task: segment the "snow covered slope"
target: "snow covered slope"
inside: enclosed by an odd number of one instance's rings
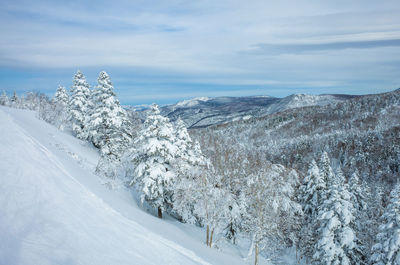
[[[17,264],[31,265],[62,264],[119,264],[244,264],[237,253],[232,256],[207,248],[198,238],[201,232],[198,228],[182,225],[172,221],[160,220],[144,212],[135,205],[132,194],[122,186],[119,190],[109,190],[99,182],[99,178],[91,173],[99,158],[95,149],[67,134],[59,131],[50,125],[35,118],[35,113],[29,111],[0,107],[0,264],[12,265]]]

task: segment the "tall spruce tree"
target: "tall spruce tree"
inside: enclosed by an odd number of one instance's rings
[[[379,232],[376,237],[376,244],[371,248],[372,255],[369,262],[373,265],[396,265],[400,264],[400,186],[398,183],[392,191],[390,195],[390,200],[381,218],[381,224],[379,228]]]
[[[334,179],[334,173],[333,171],[330,163],[331,163],[330,159],[326,151],[324,151],[321,156],[319,163],[320,174],[321,176],[327,183],[332,180],[333,177]]]
[[[371,192],[364,182],[362,183],[360,182],[357,169],[350,177],[348,181],[348,186],[351,198],[351,201],[354,207],[354,211],[355,221],[352,227],[356,234],[360,251],[362,251],[362,256],[366,257],[369,252],[368,245],[371,240],[371,221],[368,215],[367,203],[367,199],[365,194],[369,194]]]
[[[90,116],[87,120],[87,130],[88,138],[92,141],[94,145],[100,149],[103,156],[107,156],[115,160],[120,158],[124,149],[128,147],[130,142],[130,137],[127,133],[128,129],[123,127],[128,126],[128,121],[125,112],[120,105],[118,100],[115,95],[113,86],[107,73],[103,71],[99,74],[98,81],[98,85],[93,93],[92,92],[93,97],[91,101],[93,105],[93,109]]]
[[[131,178],[131,185],[135,185],[141,194],[142,201],[147,201],[153,207],[157,209],[159,218],[162,218],[163,212],[172,207],[172,200],[174,183],[176,176],[173,166],[176,154],[178,150],[175,141],[174,129],[168,118],[161,116],[158,106],[153,104],[144,124],[144,129],[139,133],[139,137],[135,140],[133,148],[130,151],[129,159],[133,165],[133,170],[128,172]]]
[[[366,209],[365,186],[361,184],[358,171],[356,170],[350,177],[348,183],[352,201],[354,206],[357,211],[362,211]]]
[[[317,222],[316,222],[319,212],[321,206],[325,200],[327,195],[326,192],[326,180],[322,176],[315,160],[312,160],[307,173],[303,180],[302,184],[299,189],[298,196],[298,202],[302,205],[303,213],[303,224],[299,233],[300,240],[299,243],[299,247],[301,251],[306,257],[308,259],[312,258],[314,251],[314,247],[317,240]]]
[[[353,206],[347,184],[345,184],[345,179],[340,170],[336,175],[330,167],[330,161],[328,155],[324,152],[321,158],[322,174],[328,176],[327,183],[327,198],[321,205],[317,220],[318,224],[318,241],[315,247],[315,252],[312,260],[312,264],[362,264],[361,256],[356,235],[352,228],[355,220]]]
[[[89,84],[86,81],[85,77],[82,72],[78,70],[74,77],[73,82],[69,104],[69,119],[71,123],[72,129],[78,139],[87,140],[87,126],[86,122],[89,109],[88,108],[88,97],[90,94]]]

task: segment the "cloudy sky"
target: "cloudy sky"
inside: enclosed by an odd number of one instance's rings
[[[244,1],[226,0],[194,1],[148,1],[144,0],[84,1],[2,0],[0,4],[0,90],[23,92],[30,90],[40,91],[52,95],[59,83],[70,88],[74,74],[78,68],[85,74],[90,84],[95,86],[98,73],[103,69],[109,73],[121,102],[125,104],[159,103],[163,104],[198,96],[220,96],[267,95],[280,97],[295,93],[337,93],[360,94],[390,91],[400,87],[400,1],[352,0],[322,1],[318,0]]]

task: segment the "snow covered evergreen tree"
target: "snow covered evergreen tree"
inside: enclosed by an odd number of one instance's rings
[[[358,244],[362,252],[364,257],[368,255],[365,255],[369,252],[368,245],[371,235],[371,221],[368,215],[367,203],[366,194],[372,193],[369,189],[365,184],[360,182],[357,169],[351,176],[348,181],[348,185],[352,203],[354,207],[354,215],[356,220],[352,228],[355,232],[358,240],[359,240]]]
[[[307,174],[303,180],[302,184],[299,189],[299,201],[303,206],[303,211],[307,216],[314,217],[318,212],[318,208],[326,198],[325,190],[326,188],[326,184],[325,179],[321,176],[320,171],[315,160],[312,160],[308,170]]]
[[[331,166],[331,162],[328,155],[326,151],[324,151],[321,156],[319,163],[320,174],[323,179],[327,182],[331,181],[334,177],[334,173]]]
[[[81,71],[78,70],[74,77],[73,82],[69,104],[69,119],[71,123],[72,129],[78,139],[86,140],[87,136],[86,129],[87,129],[86,118],[88,114],[88,96],[90,93],[89,84],[87,83],[85,78]]]
[[[127,132],[126,126],[128,126],[128,122],[125,112],[120,105],[113,90],[113,86],[107,73],[103,71],[99,74],[98,85],[93,93],[93,98],[92,102],[94,106],[90,116],[87,120],[87,134],[95,146],[99,148],[103,156],[107,156],[112,159],[117,160],[122,156],[122,152],[128,147],[131,139]]]
[[[175,143],[177,150],[175,164],[176,167],[179,171],[182,177],[186,177],[190,174],[193,167],[199,165],[205,165],[207,162],[205,158],[202,154],[198,143],[194,144],[192,140],[189,135],[186,127],[184,123],[181,119],[178,119],[175,124],[174,131]]]
[[[318,241],[315,247],[315,251],[312,262],[314,264],[362,264],[362,257],[355,232],[352,228],[355,221],[354,210],[347,184],[345,184],[345,179],[340,170],[334,175],[330,166],[329,158],[325,152],[322,156],[321,163],[323,167],[323,172],[330,177],[327,181],[328,194],[326,199],[321,206],[317,222],[319,223],[318,234]]]
[[[87,100],[87,112],[86,114],[84,123],[86,124],[85,131],[87,141],[91,143],[98,148],[100,147],[96,145],[92,135],[96,134],[94,127],[92,119],[93,119],[97,108],[99,107],[98,105],[102,103],[97,100],[99,94],[101,93],[97,86],[93,89],[88,91],[90,92],[89,96],[89,100]]]
[[[351,176],[348,181],[350,194],[351,194],[352,200],[354,206],[357,211],[362,211],[366,209],[366,199],[364,193],[365,195],[365,187],[361,185],[358,173],[358,171],[355,171]]]
[[[9,99],[5,91],[3,89],[2,95],[0,97],[0,105],[7,106],[9,105]]]
[[[363,244],[364,249],[363,250],[365,257],[368,261],[373,254],[373,247],[377,242],[376,237],[379,232],[380,227],[383,213],[385,209],[384,205],[386,200],[390,200],[389,196],[384,196],[384,189],[381,183],[374,183],[373,187],[366,185],[364,186],[365,194],[366,209],[359,213],[361,217],[357,217],[360,221],[358,224],[361,228],[359,232],[360,234],[360,239]]]
[[[142,201],[146,200],[150,205],[158,210],[158,215],[161,219],[163,212],[172,206],[173,187],[176,176],[173,166],[176,152],[178,151],[175,142],[174,130],[168,118],[161,116],[158,106],[153,104],[144,124],[144,129],[139,133],[139,137],[135,141],[129,155],[129,160],[133,165],[133,170],[128,171],[128,175],[132,178],[130,184],[135,185],[141,194]]]
[[[64,86],[59,85],[56,91],[54,98],[54,103],[61,106],[65,107],[67,106],[69,101],[69,97],[66,90]]]
[[[326,183],[325,179],[321,176],[320,171],[315,160],[312,160],[308,170],[307,174],[304,178],[301,186],[299,187],[298,200],[302,207],[304,215],[303,216],[303,224],[299,235],[300,239],[299,244],[300,249],[307,258],[311,258],[313,254],[314,250],[314,246],[316,243],[316,220],[319,213],[319,210],[327,195],[326,192]]]
[[[55,117],[54,118],[54,123],[59,129],[63,130],[64,127],[67,120],[68,110],[69,97],[66,90],[63,86],[59,85],[57,89],[53,100],[54,106]]]
[[[396,265],[400,264],[400,186],[398,183],[392,191],[390,195],[390,200],[381,218],[381,225],[379,228],[379,232],[376,237],[376,243],[372,249],[372,255],[370,261],[372,265]]]
[[[210,167],[210,161],[203,155],[201,150],[200,145],[197,141],[193,142],[190,136],[184,123],[181,119],[178,119],[175,126],[174,133],[175,145],[177,149],[173,165],[177,174],[177,182],[184,178],[189,179],[196,179],[201,171],[205,169]]]

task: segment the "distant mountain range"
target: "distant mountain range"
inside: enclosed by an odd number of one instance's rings
[[[248,119],[254,117],[258,117],[294,108],[319,105],[321,106],[339,102],[356,97],[352,95],[337,95],[333,94],[317,95],[295,94],[284,98],[280,98],[265,96],[237,97],[218,97],[212,98],[206,97],[202,97],[181,101],[175,104],[163,106],[161,108],[161,113],[172,121],[176,121],[179,117],[184,121],[188,128],[197,128],[206,127],[212,125],[225,123],[237,120]]]

